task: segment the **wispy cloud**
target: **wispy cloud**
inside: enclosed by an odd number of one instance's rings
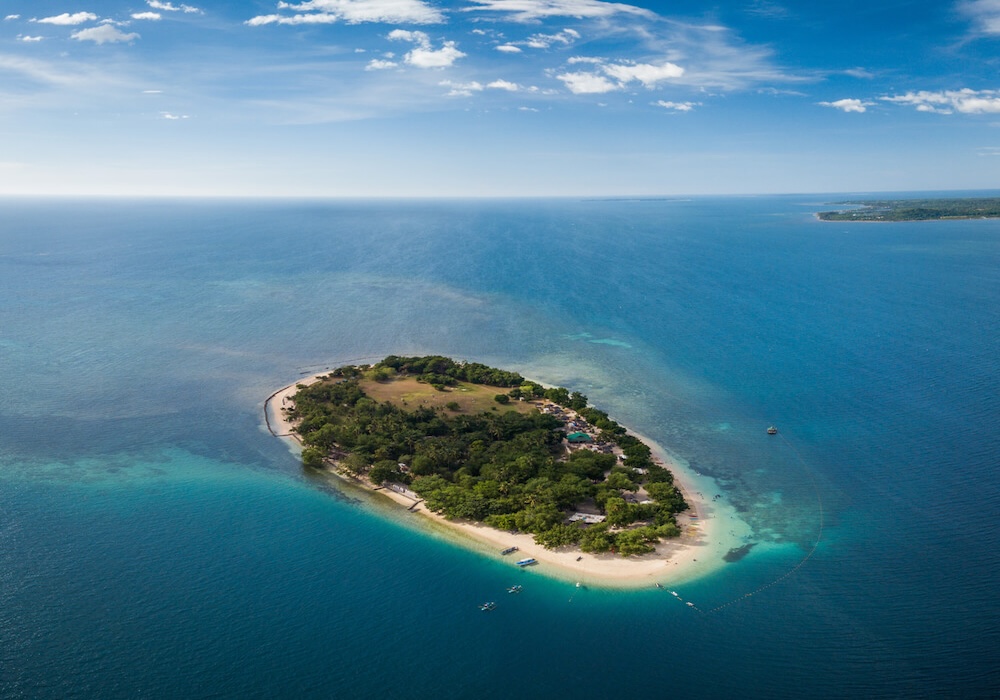
[[[30,43],[43,41],[43,36],[36,36],[20,35],[17,37],[19,41]]]
[[[509,14],[508,19],[520,22],[532,22],[547,18],[558,17],[570,17],[579,19],[592,18],[607,18],[621,14],[653,18],[657,15],[645,9],[621,3],[605,2],[598,0],[471,0],[476,6],[465,9],[474,12],[484,11]]]
[[[277,10],[288,10],[297,14],[272,14],[255,16],[245,23],[251,26],[260,26],[270,24],[298,25],[305,24],[326,24],[341,22],[349,24],[372,23],[407,24],[437,24],[445,21],[444,15],[435,7],[420,0],[309,0],[296,4],[281,2],[277,4]]]
[[[1000,0],[966,0],[958,4],[958,8],[961,13],[970,18],[979,33],[990,35],[1000,35]]]
[[[81,41],[91,41],[99,45],[107,43],[121,43],[130,42],[141,37],[138,33],[133,32],[127,33],[123,32],[112,24],[103,24],[99,26],[80,30],[72,33],[71,38]]]
[[[374,71],[391,69],[398,67],[399,64],[395,61],[383,59],[372,59],[365,67],[365,71]]]
[[[883,96],[881,100],[892,103],[913,106],[919,111],[943,114],[950,114],[954,112],[969,114],[1000,113],[1000,90],[974,90],[966,88],[961,90],[941,91],[927,91],[909,92],[903,95]]]
[[[80,11],[72,14],[68,13],[63,13],[59,15],[29,20],[33,22],[46,24],[72,26],[81,24],[99,19],[97,15],[91,12]]]
[[[5,16],[5,21],[9,21],[19,19],[21,15],[17,14],[10,14]]]
[[[983,147],[978,150],[977,155],[981,156],[1000,157],[1000,147]]]
[[[830,102],[819,102],[818,105],[834,108],[847,113],[863,113],[867,111],[867,106],[871,105],[872,103],[853,98],[846,98]]]
[[[787,8],[780,4],[771,0],[753,0],[745,11],[751,14],[772,19],[784,19],[790,16],[790,12]]]
[[[466,54],[457,49],[456,41],[444,41],[440,49],[434,49],[428,35],[424,32],[396,29],[388,34],[387,38],[394,41],[406,41],[416,44],[415,48],[405,54],[404,62],[415,67],[424,68],[443,68],[452,66],[457,60],[466,56]]]
[[[164,112],[160,114],[162,119],[171,121],[184,120],[189,119],[189,115],[177,115],[168,112]]]
[[[176,6],[171,2],[162,2],[159,0],[147,0],[147,5],[154,9],[171,12],[195,13],[200,14],[204,12],[201,9],[190,5],[182,4],[180,6]]]
[[[660,100],[654,103],[654,104],[667,110],[680,113],[693,111],[696,106],[700,106],[701,102],[692,102],[688,101],[684,102],[677,102]]]
[[[527,39],[521,42],[510,42],[511,45],[520,45],[540,49],[545,49],[555,45],[570,45],[580,38],[580,33],[572,29],[566,29],[554,34],[536,34],[532,35]]]
[[[133,20],[145,20],[156,21],[161,20],[162,16],[160,13],[148,11],[146,12],[133,13],[131,16]]]
[[[462,83],[455,82],[448,80],[444,80],[439,83],[439,85],[450,88],[446,96],[468,97],[477,92],[481,92],[485,87],[477,81]]]

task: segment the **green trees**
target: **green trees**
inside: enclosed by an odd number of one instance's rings
[[[586,405],[586,396],[560,388],[547,389],[518,375],[473,363],[460,363],[438,356],[411,358],[391,356],[373,367],[335,370],[330,379],[299,389],[292,414],[304,443],[303,465],[320,468],[326,455],[334,451],[341,469],[379,485],[388,481],[407,482],[425,500],[427,507],[448,517],[481,521],[497,528],[532,533],[540,544],[554,548],[578,543],[587,552],[615,551],[625,556],[650,551],[658,538],[678,534],[674,514],[687,507],[668,472],[654,464],[648,447],[603,413]],[[567,455],[561,442],[566,430],[562,420],[542,412],[486,411],[476,414],[459,411],[457,403],[446,411],[374,401],[361,390],[361,379],[387,381],[394,377],[419,376],[436,383],[488,381],[492,386],[512,387],[508,393],[496,395],[496,403],[504,405],[513,397],[543,397],[576,410],[627,455],[623,466],[614,455],[577,449]],[[606,522],[588,527],[566,521],[572,511],[586,503],[603,510]],[[625,500],[643,482],[654,503],[639,504]]]

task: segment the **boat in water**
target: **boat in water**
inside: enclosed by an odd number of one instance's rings
[[[507,592],[510,594],[516,594],[522,592],[523,586],[518,584],[507,588]]]
[[[516,564],[521,567],[524,567],[536,564],[537,560],[533,558],[527,558],[517,561]]]
[[[492,601],[487,602],[483,603],[478,607],[482,611],[493,611],[496,607],[496,603]]]
[[[771,435],[775,435],[778,431],[776,427],[772,425],[772,426],[768,427],[767,430],[767,434]]]

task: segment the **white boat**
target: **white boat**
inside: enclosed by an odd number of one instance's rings
[[[496,603],[492,601],[486,602],[480,605],[479,608],[482,611],[493,611],[496,607]]]
[[[537,560],[533,558],[528,558],[517,561],[516,563],[518,566],[523,567],[535,564],[537,563]]]

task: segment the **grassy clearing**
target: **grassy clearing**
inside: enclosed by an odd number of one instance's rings
[[[365,379],[360,382],[360,387],[369,397],[378,402],[387,401],[398,407],[411,410],[424,406],[432,408],[445,408],[448,403],[453,402],[457,403],[461,413],[473,414],[495,410],[516,410],[522,413],[528,413],[538,409],[528,402],[512,401],[506,405],[498,404],[493,398],[498,394],[507,393],[508,388],[462,383],[440,392],[428,384],[419,382],[413,377],[404,377],[382,382]]]

